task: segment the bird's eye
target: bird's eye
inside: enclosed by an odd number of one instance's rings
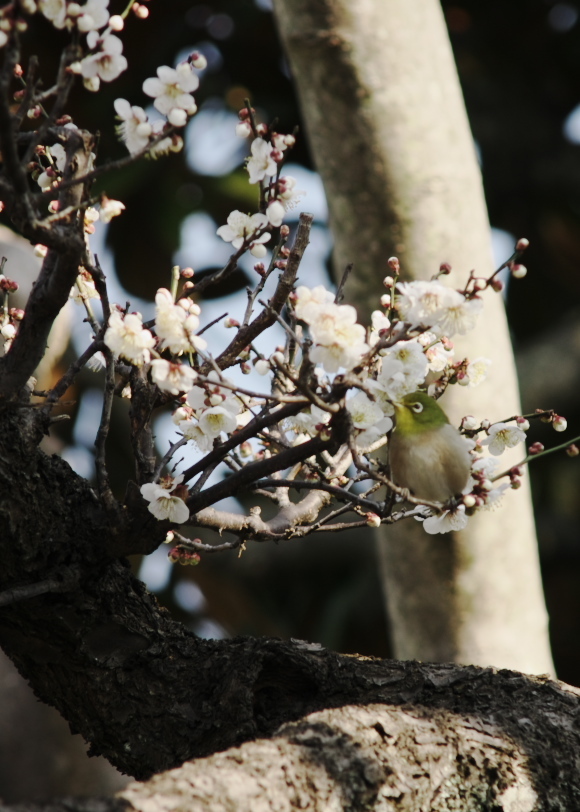
[[[421,413],[423,410],[423,404],[420,402],[416,402],[411,404],[411,410],[417,414]]]

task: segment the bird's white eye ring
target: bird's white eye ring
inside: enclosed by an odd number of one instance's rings
[[[421,413],[423,410],[423,404],[420,402],[416,402],[412,404],[411,405],[411,410],[417,414]]]

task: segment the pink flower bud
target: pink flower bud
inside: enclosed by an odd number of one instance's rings
[[[132,9],[136,16],[140,19],[146,19],[149,15],[149,9],[142,5],[135,3],[132,8]]]
[[[580,449],[575,444],[571,444],[566,450],[566,452],[570,457],[574,457],[579,455],[580,453]]]
[[[452,267],[449,263],[445,262],[441,264],[439,270],[440,274],[446,275],[450,273],[452,269]]]
[[[379,527],[381,524],[381,519],[376,513],[368,512],[365,517],[367,526],[372,527]]]
[[[288,225],[284,224],[280,227],[280,235],[283,239],[288,237],[290,233],[290,229]]]
[[[397,257],[392,257],[388,259],[387,263],[389,267],[394,273],[398,275],[400,268],[399,261]]]
[[[386,276],[383,280],[383,285],[388,289],[392,288],[394,284],[394,280],[392,276]]]
[[[525,418],[520,416],[516,419],[516,423],[518,427],[519,428],[523,431],[528,431],[530,427],[530,425],[529,421]]]
[[[567,421],[565,417],[559,415],[555,415],[552,424],[555,431],[561,432],[566,430],[567,426]]]
[[[513,489],[519,489],[522,485],[522,481],[518,478],[513,478],[510,483],[510,487]]]
[[[235,319],[229,317],[224,320],[224,327],[228,328],[239,327],[240,325],[239,321]]]
[[[475,280],[473,286],[475,290],[481,291],[485,289],[487,285],[486,281],[483,279],[479,278]]]
[[[535,455],[540,453],[544,450],[544,446],[543,444],[539,442],[535,442],[529,447],[528,452],[531,455]]]
[[[504,288],[504,284],[499,278],[495,277],[491,282],[491,285],[492,289],[496,292],[502,292]]]
[[[257,263],[254,265],[254,269],[260,276],[264,275],[266,271],[265,267],[263,263]]]
[[[240,368],[243,374],[247,375],[251,373],[251,368],[249,364],[245,362],[244,362],[240,364]]]
[[[183,286],[183,291],[185,291],[192,290],[194,287],[194,283],[190,281],[186,281]]]
[[[24,75],[24,71],[21,65],[20,64],[16,64],[13,69],[13,73],[16,78],[20,78]]]
[[[521,279],[525,277],[527,273],[527,269],[524,265],[518,264],[513,264],[511,267],[511,275],[517,279]]]
[[[239,452],[242,457],[246,458],[252,456],[252,446],[248,441],[244,441],[239,447]]]
[[[517,242],[516,247],[516,251],[521,252],[527,249],[529,245],[529,240],[525,238],[520,238]]]
[[[520,477],[524,475],[524,470],[522,466],[515,466],[510,469],[509,474],[510,478]]]
[[[182,278],[189,279],[193,277],[194,275],[194,271],[191,267],[187,267],[182,269],[181,268],[180,274]]]

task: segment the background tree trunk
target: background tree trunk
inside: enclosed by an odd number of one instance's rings
[[[445,260],[455,268],[450,283],[459,285],[471,267],[488,276],[492,268],[489,229],[479,169],[441,9],[436,0],[274,0],[278,26],[291,63],[306,120],[314,159],[325,184],[335,245],[334,260],[337,274],[351,261],[356,264],[345,294],[366,315],[377,303],[390,254],[398,255],[406,278],[430,278]],[[479,513],[463,532],[433,539],[412,523],[401,523],[385,532],[380,542],[386,597],[396,657],[497,665],[536,673],[553,672],[529,491],[527,485],[492,512]],[[470,412],[495,421],[520,412],[514,364],[501,297],[486,296],[485,329],[456,342],[456,356],[486,357],[494,361],[488,381],[479,389],[451,390],[443,403],[453,419]]]

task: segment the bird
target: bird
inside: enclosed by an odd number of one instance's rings
[[[445,503],[462,492],[470,477],[471,459],[467,444],[458,430],[451,425],[445,413],[436,401],[424,392],[418,391],[405,395],[399,402],[394,402],[396,423],[388,447],[388,455],[393,481],[420,499]]]

